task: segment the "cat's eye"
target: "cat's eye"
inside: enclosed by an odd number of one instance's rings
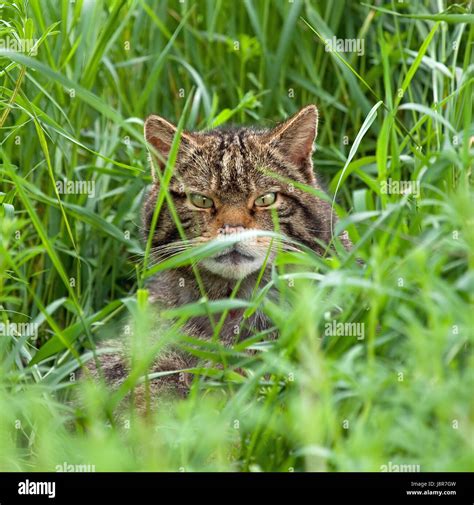
[[[276,199],[276,193],[271,192],[260,196],[255,200],[254,205],[258,207],[267,207],[275,203]]]
[[[210,208],[212,207],[214,203],[212,199],[205,196],[205,195],[194,193],[193,193],[189,195],[189,199],[192,204],[196,207],[201,208]]]

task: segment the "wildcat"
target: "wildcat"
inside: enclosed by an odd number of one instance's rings
[[[313,169],[312,154],[318,126],[318,111],[314,105],[308,105],[284,122],[271,129],[257,129],[245,127],[182,133],[179,150],[168,189],[187,239],[183,241],[168,206],[163,204],[152,238],[152,251],[158,261],[179,252],[208,242],[234,237],[247,230],[274,231],[274,214],[278,217],[280,233],[322,254],[324,249],[314,238],[328,245],[332,239],[331,226],[337,221],[329,203],[301,189],[298,183],[322,190]],[[206,296],[210,301],[228,297],[239,282],[237,297],[243,299],[250,298],[265,261],[269,259],[260,286],[269,280],[271,265],[276,254],[270,237],[258,237],[242,239],[200,262],[198,266]],[[191,267],[181,267],[161,272],[149,283],[150,301],[159,308],[171,308],[197,301],[203,296]],[[227,345],[270,327],[270,322],[258,311],[244,321],[243,310],[231,310],[227,316],[219,334],[220,341]],[[162,174],[177,128],[162,117],[150,115],[145,122],[145,138],[156,154],[158,172]],[[106,382],[116,386],[122,382],[130,369],[121,347],[116,351],[99,357]],[[195,366],[196,361],[191,355],[168,348],[153,365],[150,372],[174,370]],[[191,378],[173,374],[150,382],[153,397],[164,391],[185,395]],[[160,178],[155,175],[143,209],[143,218],[145,241],[149,235],[160,187]],[[213,335],[209,317],[199,316],[189,320],[183,329],[185,334],[206,339]],[[348,250],[352,244],[344,233],[339,239]],[[87,365],[93,375],[98,373],[94,362]]]

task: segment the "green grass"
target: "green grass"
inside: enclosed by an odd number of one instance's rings
[[[472,294],[474,290],[472,159],[472,115],[474,23],[466,2],[387,2],[375,8],[371,2],[247,1],[58,1],[20,0],[3,4],[0,39],[37,39],[37,55],[0,49],[0,315],[2,323],[38,323],[38,336],[0,334],[0,470],[54,470],[63,463],[95,465],[96,470],[380,471],[384,464],[418,465],[421,471],[473,470],[474,404]],[[151,181],[142,134],[144,118],[152,111],[196,130],[229,122],[270,126],[309,102],[319,105],[321,119],[314,161],[341,218],[338,230],[347,229],[356,247],[350,255],[341,250],[323,259],[307,253],[280,254],[272,282],[279,292],[278,303],[265,296],[265,286],[258,286],[246,310],[265,310],[281,337],[273,343],[260,334],[227,350],[216,341],[205,343],[180,335],[180,325],[194,313],[219,313],[243,302],[235,299],[186,306],[162,315],[173,324],[154,342],[145,281],[156,266],[143,269],[140,212],[144,190]],[[140,419],[131,407],[118,416],[118,404],[146,371],[146,365],[169,338],[203,358],[189,397]],[[110,394],[103,387],[76,383],[79,363],[91,358],[94,342],[122,334],[130,320],[137,326],[132,377],[117,393]],[[365,54],[327,52],[321,39],[363,39]],[[95,181],[95,196],[57,193],[56,180]],[[419,182],[420,196],[384,193],[382,184],[387,180]],[[364,337],[328,334],[327,324],[363,323]],[[235,372],[238,367],[247,370],[246,378]],[[73,401],[79,391],[85,402]]]

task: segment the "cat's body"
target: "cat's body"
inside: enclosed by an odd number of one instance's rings
[[[196,281],[195,273],[190,266],[163,271],[149,282],[150,299],[158,309],[171,308],[198,301],[205,295],[210,301],[228,298],[238,283],[237,299],[250,299],[261,272],[260,286],[268,282],[277,242],[268,237],[248,238],[248,231],[273,231],[276,217],[281,235],[306,246],[321,254],[332,239],[332,228],[336,222],[330,203],[305,190],[305,186],[322,190],[314,174],[311,156],[316,135],[318,118],[316,106],[308,106],[285,122],[270,130],[243,128],[210,131],[205,133],[183,133],[173,174],[168,188],[187,240],[183,240],[167,205],[163,205],[154,232],[151,228],[165,162],[176,131],[174,126],[158,116],[150,116],[145,123],[145,136],[158,160],[158,174],[147,198],[143,213],[145,239],[152,233],[152,252],[156,262],[166,259],[177,253],[209,242],[237,238],[244,232],[243,238],[197,264],[202,282],[201,289]],[[271,323],[258,311],[244,321],[243,310],[230,310],[219,333],[219,340],[227,345],[268,328]],[[185,354],[172,350],[161,355],[150,371],[177,370],[195,365],[196,360]],[[128,368],[122,356],[113,353],[100,358],[105,377],[111,384],[117,384],[126,376]],[[207,339],[213,335],[212,325],[208,317],[201,316],[189,319],[182,331],[192,336]],[[164,387],[185,393],[187,385],[171,376],[152,383],[152,395]],[[349,239],[345,235],[340,239],[346,248],[350,247]],[[279,246],[290,248],[295,246],[283,240]],[[95,365],[91,364],[89,368],[96,373]]]
[[[198,286],[192,268],[181,268],[165,272],[151,281],[148,287],[150,291],[150,301],[158,307],[165,308],[173,308],[189,303],[197,302],[203,297]],[[258,311],[244,320],[244,309],[232,309],[228,314],[219,332],[219,342],[229,345],[268,328],[269,323],[266,317]],[[230,297],[236,281],[224,281],[218,276],[211,273],[202,276],[202,281],[206,297],[209,301],[224,299]],[[184,333],[202,338],[210,338],[213,334],[212,324],[208,316],[200,316],[189,319],[185,324],[183,328]],[[235,298],[246,300],[250,299],[257,281],[259,272],[255,272],[242,280]],[[264,286],[269,279],[268,270],[261,281]]]

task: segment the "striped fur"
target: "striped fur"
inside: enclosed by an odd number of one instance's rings
[[[182,134],[180,147],[169,189],[177,212],[189,243],[182,242],[170,211],[165,204],[161,210],[152,243],[156,261],[164,259],[186,248],[225,236],[229,233],[245,230],[274,230],[272,212],[276,212],[281,233],[311,248],[319,254],[323,252],[316,239],[328,244],[332,239],[331,224],[337,222],[329,203],[295,186],[299,183],[322,190],[313,169],[312,156],[314,141],[317,133],[318,113],[315,106],[309,105],[283,123],[268,131],[244,127],[215,129],[207,132],[186,132]],[[241,283],[237,297],[245,299],[250,297],[270,243],[269,238],[260,238],[244,241],[234,246],[237,252],[246,255],[247,261],[211,259],[202,261],[199,266],[207,297],[212,300],[228,297],[239,279]],[[160,180],[176,129],[171,123],[158,116],[150,116],[145,123],[145,136],[156,157],[157,172],[143,209],[145,240],[149,233],[160,185]],[[198,300],[202,296],[191,268],[179,268],[164,272],[152,280],[149,286],[153,301],[159,307],[175,307]],[[220,333],[221,340],[228,344],[269,327],[269,323],[263,314],[257,312],[247,320],[242,320],[243,311],[231,311],[226,320]],[[169,370],[195,365],[195,360],[180,353],[171,352],[154,365],[153,370]],[[213,333],[208,317],[196,317],[188,322],[184,330],[187,334],[208,339]],[[196,208],[190,202],[190,193],[202,194],[214,200],[212,208]],[[269,208],[259,208],[254,205],[255,198],[270,192],[277,193],[276,202]],[[117,357],[104,355],[102,361],[106,378],[110,363],[110,374],[116,383]],[[340,238],[346,247],[351,247],[348,238],[344,236]],[[263,278],[268,279],[268,267]]]

